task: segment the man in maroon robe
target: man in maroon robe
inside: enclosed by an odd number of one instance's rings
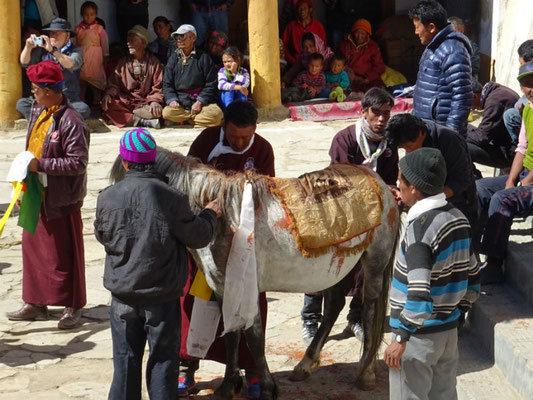
[[[203,163],[212,165],[218,170],[230,173],[235,172],[242,172],[253,169],[257,173],[274,177],[274,156],[272,147],[268,141],[255,132],[258,115],[257,111],[250,102],[236,101],[228,106],[224,115],[224,125],[205,129],[194,141],[191,146],[188,155],[199,158]],[[194,386],[194,374],[199,367],[199,360],[188,355],[186,345],[194,297],[188,294],[191,285],[194,279],[197,269],[192,260],[190,260],[188,281],[184,289],[185,296],[181,298],[182,306],[182,323],[180,357],[180,377],[178,393],[181,396],[187,395],[188,390]],[[253,357],[247,345],[245,335],[241,336],[239,351],[239,367],[246,370],[248,378],[254,378],[252,370],[256,367]],[[219,326],[216,339],[205,358],[224,363],[226,358],[224,340],[220,335],[223,327]],[[266,327],[267,305],[265,292],[259,294],[259,305],[264,331]],[[250,379],[252,383],[257,381]]]
[[[80,324],[81,310],[86,303],[83,227],[81,216],[81,208],[86,191],[89,138],[89,130],[82,117],[72,106],[63,93],[64,81],[63,74],[58,64],[52,61],[44,61],[27,68],[27,72],[36,101],[33,106],[27,134],[26,149],[34,155],[28,166],[28,173],[44,173],[47,177],[47,186],[44,192],[38,223],[34,234],[24,230],[22,238],[23,278],[22,296],[24,303],[21,309],[7,314],[8,319],[18,321],[44,320],[48,318],[48,305],[65,307],[58,324],[58,329],[72,329]]]

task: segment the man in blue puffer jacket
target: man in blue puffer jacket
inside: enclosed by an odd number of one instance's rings
[[[414,95],[414,104],[413,115],[432,121],[458,131],[461,135],[466,136],[467,120],[473,99],[470,56],[472,51],[469,39],[461,33],[454,31],[453,26],[447,23],[447,12],[436,0],[422,0],[409,12],[409,16],[413,21],[415,28],[415,34],[419,36],[421,43],[427,46],[421,58]]]

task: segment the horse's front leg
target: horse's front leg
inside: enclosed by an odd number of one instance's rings
[[[222,384],[215,392],[212,399],[221,400],[231,400],[235,394],[239,393],[242,387],[242,379],[239,372],[238,361],[238,352],[241,333],[238,331],[236,332],[229,332],[224,335],[225,346],[226,350],[226,366],[224,378]]]
[[[248,346],[256,364],[258,376],[260,381],[261,391],[260,399],[265,400],[276,400],[278,397],[278,392],[277,385],[269,370],[265,355],[265,339],[263,331],[260,313],[255,316],[253,325],[245,331],[245,334]]]
[[[293,381],[301,381],[307,379],[313,371],[317,369],[320,363],[320,353],[345,303],[344,291],[339,283],[334,286],[324,291],[324,311],[323,320],[315,336],[307,349],[304,357],[294,369],[289,379]]]

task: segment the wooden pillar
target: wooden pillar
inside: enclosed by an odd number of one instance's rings
[[[15,120],[20,118],[19,114],[16,110],[16,102],[22,95],[22,91],[21,68],[19,62],[19,55],[21,51],[20,1],[3,1],[0,7],[0,24],[4,29],[4,35],[0,35],[0,128],[5,128],[12,127]]]
[[[252,92],[254,101],[260,110],[272,110],[281,107],[280,80],[279,39],[278,32],[278,0],[248,0],[248,20],[251,78]]]

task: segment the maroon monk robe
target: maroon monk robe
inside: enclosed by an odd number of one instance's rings
[[[160,62],[154,55],[147,51],[144,58],[140,61],[141,69],[141,75],[134,75],[133,60],[130,56],[125,57],[121,60],[108,80],[106,92],[111,98],[108,108],[102,115],[118,127],[123,127],[132,119],[134,110],[150,103],[155,102],[163,105],[164,99],[162,88],[163,72],[163,68]]]
[[[86,303],[86,296],[84,263],[83,224],[81,218],[81,209],[78,209],[64,216],[47,221],[43,211],[41,211],[35,235],[23,230],[22,248],[23,262],[23,290],[22,297],[25,303],[46,305],[72,307],[76,309],[84,307]]]
[[[226,172],[242,172],[246,169],[254,168],[260,174],[271,176],[275,176],[274,169],[274,156],[272,147],[269,142],[255,133],[254,142],[250,149],[242,154],[223,154],[209,162],[218,170]],[[180,298],[181,304],[181,336],[180,359],[192,359],[187,353],[186,345],[194,297],[187,294],[194,279],[197,268],[190,256],[189,273],[187,284],[184,289],[185,295]],[[204,129],[191,145],[188,155],[199,158],[202,162],[207,164],[207,159],[214,147],[218,144],[220,136],[220,126]],[[225,363],[226,358],[224,338],[220,336],[223,331],[222,320],[218,326],[217,337],[211,346],[205,359]],[[242,333],[239,348],[239,368],[246,369],[255,368],[255,361],[247,345],[244,334]],[[259,306],[264,333],[266,328],[267,306],[266,296],[264,292],[259,294]],[[229,142],[224,143],[229,146]]]

